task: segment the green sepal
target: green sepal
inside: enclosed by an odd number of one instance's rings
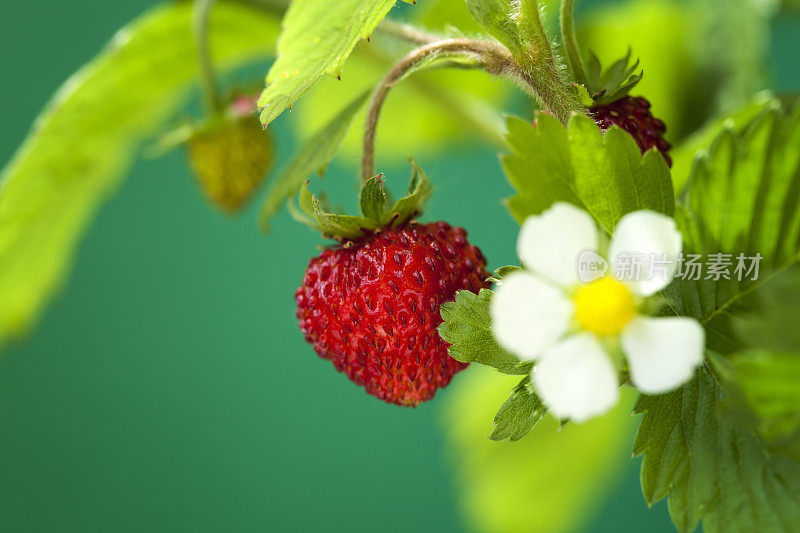
[[[626,55],[604,70],[600,61],[594,52],[590,51],[587,69],[587,84],[586,88],[592,100],[592,105],[603,105],[611,103],[627,95],[643,78],[643,69],[638,74],[634,72],[639,68],[639,61],[637,60],[631,64],[632,52],[630,48]]]
[[[362,187],[360,194],[360,206],[363,217],[379,220],[385,211],[385,207],[388,199],[386,190],[383,183],[383,173],[367,180]]]
[[[408,160],[412,168],[412,173],[406,195],[402,197],[384,214],[382,219],[383,225],[390,225],[394,228],[413,218],[419,214],[423,206],[430,196],[432,192],[430,185],[425,174],[413,160]]]
[[[574,84],[572,87],[580,103],[586,107],[591,107],[596,104],[588,89],[584,85],[578,84]]]
[[[391,203],[391,197],[384,185],[382,174],[366,180],[360,192],[360,205],[362,217],[334,212],[323,195],[314,196],[309,190],[307,181],[300,190],[298,197],[299,210],[291,208],[290,212],[294,219],[322,233],[326,236],[338,240],[352,240],[360,238],[371,232],[388,227],[395,228],[407,222],[419,214],[424,203],[430,195],[431,190],[427,178],[414,161],[410,161],[412,173],[407,194],[387,209],[386,205]]]

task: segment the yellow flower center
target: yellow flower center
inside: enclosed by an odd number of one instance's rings
[[[581,327],[600,336],[612,335],[620,332],[633,317],[635,308],[634,296],[624,284],[610,277],[604,277],[581,286],[574,295],[575,313],[576,318]]]

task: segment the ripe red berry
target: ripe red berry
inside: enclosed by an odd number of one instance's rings
[[[616,125],[631,134],[636,141],[643,153],[655,146],[663,155],[669,166],[673,163],[668,153],[671,146],[663,137],[666,130],[665,124],[659,119],[653,116],[650,109],[651,105],[645,98],[625,96],[609,104],[593,106],[589,110],[590,114],[597,124],[604,130]]]
[[[457,291],[465,289],[477,292],[488,285],[485,259],[478,248],[469,244],[464,229],[453,228],[444,221],[423,225],[411,224],[374,233],[350,244],[327,249],[310,261],[301,286],[296,290],[297,318],[306,339],[321,357],[331,360],[336,368],[369,393],[384,401],[405,406],[414,406],[433,397],[437,389],[448,385],[453,375],[468,366],[448,356],[447,346],[436,331],[441,321],[439,305],[453,300]]]

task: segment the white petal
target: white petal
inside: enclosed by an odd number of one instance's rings
[[[702,363],[704,350],[704,333],[700,324],[694,319],[680,317],[676,318],[649,318],[637,317],[621,333],[622,345],[628,361],[632,382],[640,391],[651,394],[663,393],[674,389],[691,379],[697,366]]]
[[[563,336],[569,326],[573,313],[572,303],[560,290],[528,273],[522,272],[515,272],[504,279],[497,288],[491,302],[492,325],[494,334],[499,344],[509,351],[524,359],[533,359]]]
[[[533,372],[533,380],[536,391],[555,416],[581,422],[606,412],[617,403],[619,391],[617,372],[598,340],[592,334],[582,333],[568,338],[546,352],[535,366]]]
[[[670,284],[676,272],[678,257],[682,248],[682,237],[673,219],[665,215],[651,211],[644,210],[630,213],[622,217],[615,230],[610,244],[609,255],[614,276],[629,285],[633,291],[642,296],[650,296]],[[636,265],[629,265],[628,260],[639,266],[637,272],[628,268],[636,269]],[[650,260],[656,261],[655,266]]]
[[[583,250],[597,250],[598,234],[594,221],[588,213],[568,203],[558,202],[539,215],[529,217],[523,224],[518,238],[517,247],[518,255],[525,266],[534,271],[563,286],[570,286],[578,283],[578,257]]]

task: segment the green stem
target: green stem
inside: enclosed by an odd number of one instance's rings
[[[584,113],[585,109],[572,89],[562,79],[555,64],[552,48],[542,25],[537,0],[519,0],[518,24],[520,29],[520,44],[518,49],[511,49],[515,61],[519,68],[515,73],[521,87],[534,95],[540,103],[565,125],[573,113]]]
[[[522,72],[516,74],[522,79],[518,85],[539,99],[545,109],[550,111],[562,124],[566,125],[573,113],[585,113],[586,109],[580,102],[577,96],[570,88],[565,85],[552,61],[539,61],[526,64],[520,63]]]
[[[209,18],[215,0],[195,0],[193,12],[193,30],[198,52],[200,81],[203,90],[207,108],[212,113],[220,110],[222,106],[216,82],[216,79],[209,51],[208,34]]]
[[[560,12],[560,22],[562,37],[566,52],[569,67],[575,81],[586,86],[588,79],[581,56],[577,41],[574,24],[574,0],[562,0]]]

